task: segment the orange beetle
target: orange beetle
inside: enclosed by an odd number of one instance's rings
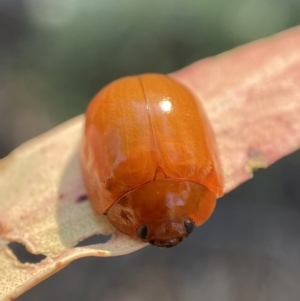
[[[160,247],[173,247],[192,232],[194,225],[200,226],[210,217],[215,207],[217,196],[223,195],[223,186],[214,139],[210,125],[199,103],[189,90],[168,76],[157,74],[142,75],[127,77],[114,81],[101,90],[90,103],[87,110],[84,137],[81,152],[81,161],[83,174],[89,198],[95,211],[100,214],[106,214],[111,223],[120,231],[134,237],[138,236],[145,241]]]

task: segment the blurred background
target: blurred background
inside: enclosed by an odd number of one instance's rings
[[[18,145],[64,121],[83,112],[89,100],[102,86],[114,79],[125,75],[146,72],[173,72],[199,59],[217,54],[237,46],[300,24],[300,1],[296,0],[169,0],[129,0],[125,1],[97,0],[84,1],[76,0],[0,0],[0,158],[5,156]],[[112,258],[86,258],[77,261],[23,295],[18,300],[22,301],[49,300],[148,300],[255,301],[270,300],[275,301],[300,300],[300,187],[299,183],[300,161],[300,151],[275,164],[269,169],[257,172],[254,178],[220,200],[212,218],[178,247],[166,250],[149,247],[127,256]]]

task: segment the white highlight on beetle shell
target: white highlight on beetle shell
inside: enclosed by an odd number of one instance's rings
[[[165,99],[163,100],[159,103],[160,108],[165,112],[168,113],[172,110],[172,103],[167,99]]]

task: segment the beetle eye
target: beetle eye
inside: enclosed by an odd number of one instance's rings
[[[148,231],[147,226],[143,225],[139,226],[139,227],[137,231],[138,236],[142,239],[145,239],[147,235]]]
[[[191,234],[193,232],[194,228],[194,224],[193,222],[189,220],[185,220],[184,223],[184,224],[187,234]]]

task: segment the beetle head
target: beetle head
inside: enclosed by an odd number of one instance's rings
[[[187,237],[193,231],[194,227],[194,223],[189,219],[185,219],[183,222],[179,221],[166,221],[150,223],[146,225],[140,225],[137,230],[137,233],[140,238],[146,242],[148,242],[158,247],[164,247],[169,248],[175,246],[181,242],[183,238]]]
[[[215,207],[216,201],[215,195],[203,186],[197,183],[188,181],[181,181],[169,179],[162,179],[147,183],[125,194],[116,201],[107,213],[107,217],[118,230],[131,236],[136,236],[140,238],[144,241],[159,247],[172,247],[179,243],[193,231],[194,224],[198,226],[205,222],[209,218]]]

